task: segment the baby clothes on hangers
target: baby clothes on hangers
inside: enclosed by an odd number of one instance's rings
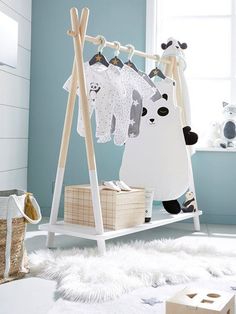
[[[144,72],[140,70],[139,69],[138,73],[150,86],[154,88],[156,87],[155,84],[149,76]]]
[[[164,78],[166,79],[161,79],[155,82],[156,88],[160,91],[161,95],[161,97],[165,99],[165,94],[167,95],[168,99],[167,98],[168,103],[177,105],[176,98],[175,88],[175,81],[171,79],[168,77]],[[154,95],[150,98],[154,101],[156,101],[155,95]]]
[[[139,91],[134,90],[132,94],[132,98],[133,102],[132,103],[130,115],[130,123],[128,131],[128,136],[134,138],[132,137],[137,137],[139,134],[141,118],[142,114],[143,100],[141,96],[138,92]],[[156,90],[155,94],[152,96],[157,100],[161,98],[161,94],[157,88],[155,84],[151,79],[146,73],[139,70],[138,72],[141,77],[152,87]]]
[[[117,99],[121,99],[125,97],[125,90],[121,81],[121,75],[119,69],[111,64],[107,67],[101,64],[97,63],[91,66],[87,61],[84,65],[85,72],[87,85],[87,92],[89,103],[89,107],[90,119],[95,109],[96,129],[96,136],[98,139],[98,141],[108,134],[110,130],[110,121],[111,121],[115,103]],[[77,128],[77,132],[82,136],[84,136],[84,126],[82,113],[80,105],[79,108],[78,121]],[[64,84],[63,88],[68,91],[71,85],[71,76]],[[77,93],[79,96],[79,87]]]
[[[142,97],[137,90],[133,90],[132,97],[132,103],[130,113],[130,122],[128,130],[128,137],[137,137],[139,134],[140,125],[142,113],[143,103],[143,99]]]
[[[121,102],[116,102],[114,109],[114,117],[112,121],[111,129],[114,134],[114,143],[117,145],[123,145],[128,137],[128,133],[129,125],[132,124],[134,125],[140,118],[140,113],[137,119],[130,119],[131,107],[138,105],[138,102],[132,102],[132,96],[134,89],[143,97],[149,97],[153,96],[156,92],[156,87],[151,87],[147,81],[142,78],[138,73],[128,66],[124,65],[120,71],[121,73],[121,79],[126,91],[126,95],[124,99],[121,99]]]

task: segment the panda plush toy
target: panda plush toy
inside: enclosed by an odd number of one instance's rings
[[[157,87],[163,96],[158,100],[148,99],[143,99],[143,108],[139,136],[135,138],[129,138],[126,143],[120,170],[120,179],[124,181],[130,186],[139,187],[150,188],[154,189],[154,200],[162,201],[164,207],[168,213],[177,214],[182,210],[177,200],[182,195],[186,192],[189,186],[189,160],[186,145],[192,145],[196,143],[198,139],[197,133],[191,132],[190,126],[181,127],[181,109],[175,105],[175,84],[173,80],[166,78]]]
[[[194,195],[195,194],[191,191],[188,191],[185,195],[185,202],[183,202],[183,206],[182,210],[184,213],[191,212],[195,212],[197,207],[196,202]]]
[[[178,65],[178,70],[181,82],[182,98],[182,103],[177,105],[182,107],[183,111],[182,112],[182,119],[183,123],[187,125],[191,125],[191,119],[190,100],[189,96],[188,85],[185,76],[185,71],[187,67],[186,61],[185,58],[185,50],[187,49],[187,45],[185,42],[181,42],[173,37],[169,37],[171,38],[168,38],[167,42],[161,44],[161,48],[163,49],[163,53],[161,59],[162,60],[166,59],[164,58],[174,57],[176,58]],[[166,64],[162,63],[159,64],[160,68],[165,72],[164,70],[166,66]]]
[[[171,37],[167,40],[167,43],[163,43],[161,44],[161,48],[164,50],[163,55],[164,56],[177,56],[182,63],[183,67],[183,69],[184,71],[186,67],[185,56],[183,50],[187,49],[187,45],[186,43],[182,43],[179,41]]]

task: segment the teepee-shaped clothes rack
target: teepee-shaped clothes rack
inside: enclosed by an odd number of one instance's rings
[[[83,47],[85,41],[91,42],[98,45],[100,42],[97,38],[85,35],[90,11],[86,8],[83,9],[79,18],[77,9],[73,8],[70,10],[72,30],[67,32],[73,39],[75,56],[73,64],[72,73],[71,88],[69,93],[63,131],[59,158],[54,190],[50,220],[49,224],[40,225],[39,229],[48,231],[47,246],[53,248],[55,232],[57,233],[89,239],[97,241],[98,249],[100,253],[105,253],[105,240],[153,228],[174,222],[190,218],[193,218],[195,230],[200,230],[199,217],[201,213],[198,209],[195,213],[185,213],[173,216],[162,212],[157,218],[159,218],[148,223],[131,228],[112,231],[104,231],[101,207],[99,189],[97,175],[95,154],[94,149],[88,102],[86,88],[86,80],[84,72]],[[72,123],[77,89],[79,85],[80,95],[80,103],[82,110],[85,132],[85,140],[89,174],[92,196],[93,209],[95,224],[95,228],[69,224],[57,221],[63,182]],[[178,73],[177,69],[178,65],[174,57],[167,60],[168,69],[174,73]],[[134,54],[146,58],[157,60],[157,56],[148,54],[140,51],[134,50]],[[106,46],[114,49],[118,48],[116,44],[111,42],[106,42]],[[127,47],[121,46],[119,50],[129,52]],[[194,191],[193,177],[190,186],[192,191]],[[177,83],[180,79],[176,77]],[[178,94],[182,93],[179,89]]]

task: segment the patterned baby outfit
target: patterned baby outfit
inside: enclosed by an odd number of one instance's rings
[[[123,99],[125,96],[125,89],[123,88],[123,84],[121,80],[121,74],[119,69],[111,64],[107,67],[101,64],[97,63],[91,66],[90,66],[88,61],[84,65],[84,67],[87,85],[87,92],[89,104],[89,108],[90,118],[95,110],[96,126],[96,137],[98,138],[98,142],[102,141],[106,136],[106,142],[112,138],[107,135],[110,134],[110,127],[115,104],[119,99]],[[84,137],[84,125],[83,118],[81,110],[81,106],[79,106],[78,122],[77,126],[77,130],[80,135]],[[63,88],[68,91],[71,85],[71,76],[64,84]],[[79,96],[79,87],[77,93]]]
[[[140,75],[130,67],[124,64],[120,71],[121,75],[121,79],[126,92],[125,98],[120,99],[120,102],[116,102],[114,109],[114,117],[112,122],[111,129],[114,134],[114,143],[117,145],[123,145],[126,141],[128,137],[128,132],[130,124],[134,126],[136,120],[130,119],[131,107],[139,104],[134,100],[132,98],[134,90],[138,92],[142,97],[149,97],[153,96],[156,92],[156,87],[151,87],[149,83]]]
[[[130,123],[128,131],[128,136],[131,137],[137,137],[139,134],[141,118],[142,115],[143,99],[142,97],[137,90],[134,90],[132,94],[132,104],[130,114]],[[151,79],[145,72],[139,71],[138,70],[138,74],[152,87],[156,90],[154,95],[151,97],[156,99],[154,100],[157,100],[161,98],[161,94],[157,88],[155,84]]]

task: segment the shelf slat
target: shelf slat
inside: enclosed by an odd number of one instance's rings
[[[235,153],[236,151],[236,149],[234,148],[229,148],[223,149],[225,148],[209,147],[199,147],[195,148],[195,151],[198,152],[214,152],[229,153]]]
[[[39,229],[42,230],[67,235],[93,240],[97,240],[101,239],[105,240],[117,237],[150,229],[169,224],[176,222],[185,220],[193,217],[197,215],[202,215],[202,210],[195,213],[181,213],[177,215],[171,215],[163,210],[158,210],[154,215],[152,222],[142,224],[134,227],[117,230],[106,230],[102,235],[96,234],[95,228],[66,223],[63,221],[58,222],[52,225],[50,224],[43,224],[39,226]]]

